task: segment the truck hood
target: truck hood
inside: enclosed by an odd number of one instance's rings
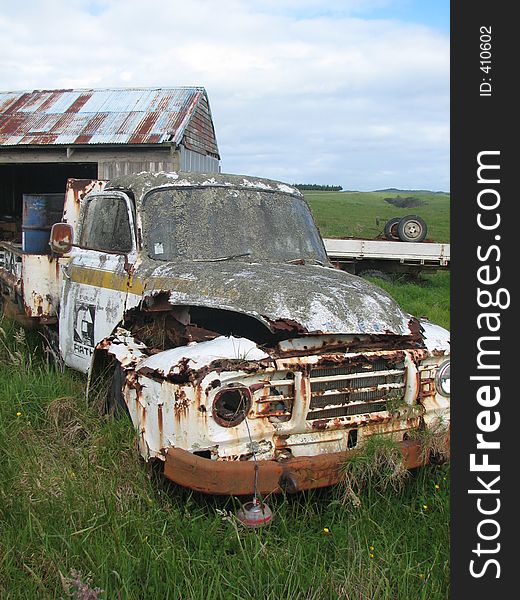
[[[300,333],[347,334],[381,334],[410,335],[409,321],[412,317],[401,310],[394,300],[380,288],[358,277],[333,268],[310,265],[259,263],[249,263],[240,261],[165,263],[158,265],[157,261],[146,260],[136,271],[133,279],[142,282],[145,301],[156,295],[168,293],[168,303],[178,306],[196,306],[233,311],[249,315],[259,320],[271,330],[294,329]]]

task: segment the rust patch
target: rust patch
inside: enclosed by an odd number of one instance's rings
[[[135,371],[131,370],[126,370],[126,378],[125,383],[127,387],[136,390],[136,397],[139,401],[140,396],[142,395],[142,391],[143,387],[139,381],[138,375]],[[98,345],[98,349],[99,347],[102,345]]]
[[[158,428],[160,439],[160,447],[164,446],[162,442],[163,438],[163,408],[162,404],[158,404],[157,407],[157,414]]]
[[[180,420],[186,416],[190,401],[187,397],[185,391],[182,389],[177,389],[174,394],[173,409],[176,420]]]
[[[206,493],[222,495],[248,495],[253,493],[253,485],[255,478],[255,464],[258,465],[258,491],[261,495],[282,492],[284,480],[289,479],[293,486],[294,491],[330,486],[338,483],[341,479],[341,469],[347,459],[359,453],[358,449],[314,456],[294,457],[278,461],[274,460],[263,460],[258,462],[237,460],[225,461],[209,460],[177,448],[169,448],[166,454],[164,472],[166,477],[186,487]],[[399,443],[406,468],[411,469],[427,463],[428,459],[421,450],[420,442],[408,440]]]
[[[195,401],[195,405],[200,412],[201,409],[201,401],[202,391],[199,385],[194,388]]]
[[[217,388],[220,387],[221,383],[222,382],[218,379],[214,379],[216,380],[211,381],[207,387],[205,392],[208,397],[209,394],[212,390]]]
[[[78,113],[80,110],[92,96],[92,93],[84,93],[79,95],[77,99],[66,109],[65,113]]]
[[[280,332],[296,332],[302,334],[309,333],[302,325],[295,321],[290,319],[286,319],[270,320],[264,316],[263,317],[270,325],[273,331]],[[315,333],[321,333],[319,332],[312,332]]]
[[[158,370],[145,367],[139,369],[139,373],[155,380],[165,380],[172,383],[182,384],[191,383],[196,386],[200,385],[201,381],[205,378],[207,374],[214,372],[218,374],[222,372],[241,371],[250,374],[272,367],[272,361],[268,359],[255,362],[246,361],[241,359],[218,359],[203,367],[197,370],[193,369],[188,366],[189,362],[189,358],[183,358],[176,364],[172,366],[167,374]]]
[[[129,139],[127,143],[142,143],[143,138],[148,138],[152,139],[153,135],[149,135],[153,128],[157,120],[161,115],[157,112],[152,112],[145,115],[145,116],[132,135]]]
[[[276,449],[281,449],[287,447],[287,441],[290,436],[287,434],[283,434],[279,435],[275,435],[274,438],[274,445]]]

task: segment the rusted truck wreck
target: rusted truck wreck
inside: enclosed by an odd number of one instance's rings
[[[174,173],[142,173],[102,184],[90,182],[88,195],[81,192],[79,183],[70,180],[62,222],[53,226],[50,243],[53,252],[40,260],[47,264],[44,276],[30,278],[24,266],[4,286],[4,296],[14,287],[24,299],[24,313],[59,331],[59,350],[66,364],[88,374],[90,390],[109,369],[111,376],[109,404],[126,408],[138,433],[141,456],[162,461],[166,477],[194,489],[213,494],[252,494],[256,475],[258,492],[295,491],[338,483],[341,464],[371,436],[381,434],[391,437],[401,448],[406,465],[411,468],[429,461],[414,433],[429,428],[447,434],[449,419],[449,332],[404,313],[384,291],[362,279],[331,267],[310,210],[299,191],[280,182],[241,176]]]

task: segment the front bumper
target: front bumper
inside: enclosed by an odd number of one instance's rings
[[[255,468],[257,468],[257,490],[260,494],[277,493],[285,491],[291,493],[307,489],[330,486],[338,483],[341,479],[341,469],[349,457],[359,452],[358,450],[292,458],[281,461],[270,460],[248,461],[221,461],[204,458],[178,448],[168,448],[165,459],[164,473],[167,478],[183,486],[205,493],[220,495],[249,495],[254,493]],[[404,466],[409,469],[418,467],[428,462],[420,442],[416,440],[400,441],[398,445],[403,455]]]

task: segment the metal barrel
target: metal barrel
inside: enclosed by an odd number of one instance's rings
[[[61,221],[65,196],[64,194],[23,194],[23,201],[22,230],[22,251],[27,253],[36,254],[47,254],[51,251],[49,247],[50,231],[53,223]]]

